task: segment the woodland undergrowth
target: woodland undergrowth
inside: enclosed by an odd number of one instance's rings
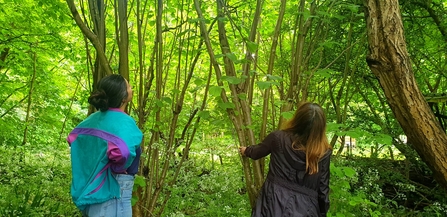
[[[396,161],[381,159],[350,157],[333,157],[331,165],[331,207],[328,216],[412,216],[416,217],[435,216],[447,216],[447,202],[445,191],[440,188],[431,177],[431,173],[423,163],[416,165],[410,164],[404,160]],[[0,216],[80,216],[71,199],[69,192],[71,176],[69,154],[68,148],[62,147],[58,150],[40,152],[23,149],[15,149],[2,145],[0,149]],[[245,189],[239,157],[236,153],[232,154],[214,154],[192,151],[176,184],[170,188],[166,188],[165,192],[170,191],[171,195],[161,216],[250,216],[250,207]]]

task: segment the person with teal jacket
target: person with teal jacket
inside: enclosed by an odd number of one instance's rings
[[[114,74],[105,77],[99,81],[97,89],[90,95],[88,102],[95,107],[98,111],[92,114],[73,129],[68,136],[67,140],[71,148],[71,162],[72,174],[71,193],[73,201],[84,216],[93,217],[99,216],[116,217],[132,217],[131,199],[135,173],[137,173],[141,152],[140,144],[142,140],[142,133],[132,118],[123,111],[132,98],[132,90],[126,79],[119,75]]]

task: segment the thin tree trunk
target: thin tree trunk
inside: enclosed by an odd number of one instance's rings
[[[2,107],[5,102],[19,90],[24,88],[29,86],[27,85],[29,84],[24,84],[26,85],[17,88],[10,92],[5,98],[0,101],[0,107]],[[2,115],[3,116],[5,113]]]
[[[1,119],[3,117],[10,112],[15,108],[20,105],[21,105],[22,102],[30,96],[27,95],[24,97],[18,102],[14,105],[12,106],[1,115],[0,116]]]
[[[350,70],[349,65],[349,61],[351,60],[352,40],[352,25],[350,25],[347,38],[347,48],[345,54],[345,64],[343,72],[343,76],[341,82],[342,82],[335,98],[333,96],[333,92],[330,83],[330,79],[329,81],[330,93],[330,97],[332,102],[335,109],[336,115],[337,116],[336,123],[339,124],[344,124],[346,120],[347,113],[348,107],[351,83],[353,76],[353,71]],[[345,138],[343,135],[340,148],[335,155],[337,156],[341,155],[342,151],[344,150],[345,144]],[[354,15],[351,15],[351,21],[352,19]],[[335,88],[337,85],[334,84],[333,87]],[[341,101],[344,96],[344,102]]]
[[[155,89],[156,96],[156,100],[161,100],[162,95],[163,73],[163,45],[162,30],[162,26],[163,0],[157,0],[156,31],[156,62],[155,79],[156,85]],[[148,189],[154,189],[151,198],[146,198],[147,200],[146,208],[151,211],[155,208],[156,201],[162,189],[159,169],[159,148],[157,147],[153,150],[151,158],[151,179],[150,184]],[[160,141],[160,129],[156,129],[153,134],[153,141],[156,143]],[[159,109],[155,114],[156,128],[158,128],[158,123],[161,123],[161,110]]]
[[[82,20],[78,12],[74,3],[74,0],[66,0],[67,3],[72,14],[73,18],[83,33],[89,40],[94,46],[97,52],[97,61],[102,67],[105,71],[105,74],[112,74],[112,70],[109,64],[104,51],[105,49],[105,28],[103,25],[102,27],[104,30],[104,36],[102,35],[98,35],[91,31]],[[99,15],[99,12],[95,13],[94,11],[95,14]],[[102,26],[98,26],[97,28],[98,28]],[[104,13],[104,11],[101,12]],[[104,40],[101,39],[103,38]],[[95,82],[94,85],[96,84]]]
[[[278,39],[281,32],[281,28],[284,17],[286,6],[286,0],[281,0],[280,8],[278,18],[276,22],[275,30],[273,35],[272,38],[272,44],[270,50],[267,68],[267,75],[273,75],[273,69],[276,57],[276,52],[278,43]],[[267,134],[267,126],[268,110],[270,95],[272,89],[271,87],[264,90],[262,119],[262,123],[260,133],[260,138],[264,138]]]
[[[26,144],[27,142],[28,130],[29,122],[31,111],[32,99],[33,91],[36,75],[36,71],[37,71],[36,67],[36,63],[37,57],[35,52],[33,52],[33,57],[32,55],[33,61],[33,73],[30,82],[28,97],[27,107],[25,121],[25,127],[23,135],[22,146]]]
[[[274,64],[276,57],[276,52],[278,43],[278,39],[281,32],[281,28],[284,17],[286,5],[286,0],[281,0],[280,8],[278,18],[276,24],[274,33],[272,37],[272,44],[270,50],[267,69],[267,75],[273,75],[273,70]],[[270,113],[269,110],[270,101],[274,102],[272,98],[273,93],[273,89],[270,85],[270,87],[264,90],[263,100],[262,119],[261,127],[260,132],[259,138],[262,139],[267,136],[267,129],[268,117]],[[260,167],[261,175],[264,176],[265,172],[265,157],[260,160]],[[267,76],[267,82],[269,79]]]
[[[145,110],[145,103],[148,99],[143,97],[146,90],[144,80],[144,69],[143,48],[144,42],[142,33],[143,27],[144,13],[140,13],[144,10],[141,7],[141,0],[136,0],[136,18],[138,22],[136,23],[137,27],[138,49],[138,71],[139,79],[137,100],[138,102],[138,108],[137,112],[138,118],[138,128],[143,129],[146,121]],[[132,207],[133,215],[138,217],[143,215],[143,188],[139,186],[134,194],[138,198],[139,198],[135,205]],[[143,175],[143,177],[147,177],[143,174],[144,166],[144,160],[140,160],[139,169],[139,175]],[[146,153],[145,141],[147,137],[143,136],[141,148],[142,149],[142,153]]]
[[[238,132],[238,136],[241,146],[247,146],[256,144],[256,143],[252,129],[248,127],[244,129],[244,126],[252,126],[251,117],[251,111],[246,99],[240,98],[238,94],[247,93],[243,87],[249,83],[249,79],[239,84],[228,84],[231,91],[231,96],[232,102],[235,107],[233,113],[233,124]],[[218,19],[219,40],[222,53],[224,54],[225,72],[227,76],[237,76],[236,73],[234,63],[226,54],[232,54],[228,40],[224,21]],[[251,170],[253,170],[253,178],[254,185],[246,185],[250,190],[251,198],[249,195],[251,207],[254,207],[255,203],[255,197],[258,193],[263,183],[264,178],[261,172],[259,161],[252,161],[252,167],[247,170],[243,170],[247,175],[251,175]],[[217,0],[217,7],[218,17],[224,18],[226,9],[223,0]],[[246,169],[247,158],[243,156],[243,168]],[[260,12],[259,5],[257,7],[257,12]],[[254,20],[257,20],[256,16]]]
[[[129,80],[129,74],[128,51],[128,47],[129,41],[128,37],[127,12],[127,0],[115,0],[116,4],[118,5],[117,10],[118,8],[118,23],[115,25],[119,25],[117,34],[119,37],[118,36],[119,60],[119,71],[120,75],[121,75],[128,80]]]
[[[63,124],[61,130],[60,134],[59,141],[61,141],[63,136],[67,136],[63,134],[64,132],[67,120],[71,111],[72,106],[75,100],[75,97],[77,94],[78,89],[80,85],[82,79],[82,75],[80,76],[75,88],[72,99],[71,98],[70,104],[67,110]]]
[[[295,28],[296,29],[294,37],[293,50],[291,58],[292,63],[291,64],[290,80],[289,83],[290,85],[288,89],[284,99],[285,103],[281,107],[281,112],[286,112],[292,110],[293,106],[299,104],[298,100],[300,99],[300,90],[299,83],[301,74],[303,69],[307,67],[303,65],[304,60],[304,56],[305,40],[313,19],[314,18],[309,17],[306,21],[304,18],[305,11],[305,7],[308,3],[304,0],[299,1],[298,11],[296,19]],[[312,1],[310,8],[311,14],[315,11],[315,1]],[[282,116],[280,119],[279,125],[282,125],[285,120]]]
[[[227,108],[226,110],[238,136],[240,146],[247,146],[255,143],[253,134],[249,135],[251,143],[247,141],[246,132],[242,127],[244,123],[242,113],[247,111],[246,109],[242,110],[237,93],[235,85],[230,85],[230,89],[232,94],[232,101],[235,108]],[[211,62],[215,72],[217,81],[219,86],[223,87],[222,77],[222,73],[211,46],[211,42],[203,20],[203,15],[200,4],[198,0],[194,0],[195,8],[200,19],[199,24],[202,36],[204,40]],[[251,205],[254,205],[254,200],[255,202],[257,192],[260,187],[253,184],[253,179],[251,175],[251,167],[248,158],[242,158],[242,163],[245,177],[246,185],[248,188],[248,193]],[[220,46],[223,54],[227,54],[230,52],[228,43],[226,40],[226,36],[224,24],[222,21],[218,21]],[[229,58],[224,57],[224,61],[226,65],[225,70],[227,76],[235,76],[234,64],[232,62]],[[217,0],[218,17],[223,17],[223,3]],[[221,93],[222,101],[227,104],[229,101],[224,91],[222,89]],[[260,174],[259,162],[258,165],[258,169]],[[236,115],[236,111],[241,114]],[[247,106],[245,103],[241,106]]]

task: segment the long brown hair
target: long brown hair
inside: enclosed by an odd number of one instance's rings
[[[321,157],[326,153],[328,149],[331,149],[326,136],[326,116],[321,106],[315,103],[305,102],[299,106],[292,119],[285,123],[282,129],[283,130],[292,134],[294,138],[293,137],[292,149],[303,151],[306,153],[306,171],[310,174],[318,173],[318,163]]]

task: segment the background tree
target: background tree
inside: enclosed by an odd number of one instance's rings
[[[398,120],[412,145],[422,158],[432,169],[436,179],[440,184],[447,188],[447,165],[444,159],[447,152],[447,137],[439,122],[435,117],[418,87],[414,77],[405,41],[399,6],[397,1],[370,1],[366,0],[365,3],[367,10],[365,14],[367,23],[369,50],[370,53],[366,60],[369,66],[378,79],[385,93],[388,102],[397,120]]]

